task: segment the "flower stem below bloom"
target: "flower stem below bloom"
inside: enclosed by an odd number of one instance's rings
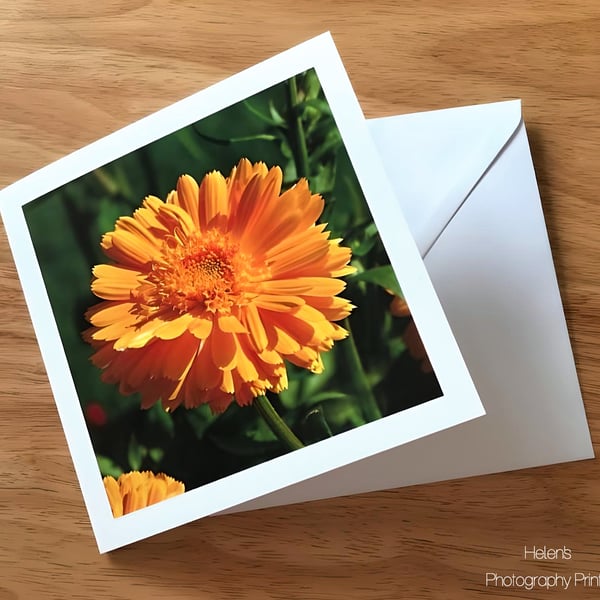
[[[291,430],[272,405],[265,395],[261,395],[254,398],[253,404],[258,412],[278,439],[290,450],[296,450],[304,447],[304,445],[296,435]]]
[[[288,83],[288,92],[290,108],[290,118],[294,136],[295,153],[294,151],[297,174],[301,177],[309,178],[309,161],[305,135],[301,116],[298,111],[298,91],[296,77],[292,77]]]
[[[351,381],[355,392],[360,399],[362,411],[365,418],[369,423],[382,417],[380,409],[373,394],[371,386],[368,381],[362,363],[350,326],[349,320],[346,318],[341,325],[349,332],[348,338],[339,342],[340,348],[342,352],[348,368],[347,374]]]

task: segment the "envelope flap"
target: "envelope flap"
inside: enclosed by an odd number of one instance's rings
[[[385,168],[394,184],[396,193],[422,255],[426,254],[470,193],[518,128],[521,121],[521,101],[510,101],[373,119],[368,123],[378,146]]]

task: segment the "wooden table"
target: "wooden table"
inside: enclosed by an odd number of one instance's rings
[[[240,2],[144,0],[4,0],[0,9],[0,118],[1,122],[0,185],[6,185],[62,155],[327,28],[331,28],[367,117],[521,97],[591,430],[596,443],[600,434],[599,362],[600,167],[600,4],[595,0],[563,2],[501,0],[497,2],[360,0]],[[3,396],[0,426],[0,599],[52,598],[190,598],[389,599],[406,598],[549,597],[550,592],[484,589],[485,571],[532,572],[522,555],[524,545],[570,547],[573,559],[545,564],[540,573],[600,572],[600,461],[590,461],[203,520],[107,555],[98,555],[4,232],[0,241],[0,387]],[[595,598],[599,590],[579,588],[560,597]]]

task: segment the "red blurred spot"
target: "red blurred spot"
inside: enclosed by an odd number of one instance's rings
[[[107,420],[107,416],[105,410],[99,403],[93,402],[86,407],[85,412],[85,417],[89,424],[96,426],[102,426],[106,424]]]

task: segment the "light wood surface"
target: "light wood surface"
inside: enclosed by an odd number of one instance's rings
[[[327,29],[332,31],[367,117],[521,97],[591,430],[596,443],[600,436],[599,304],[600,226],[600,4],[595,0],[564,2],[501,0],[496,2],[347,0],[229,2],[177,0],[3,0],[0,7],[0,185],[6,185],[55,159],[134,120]],[[600,572],[600,462],[589,461],[202,520],[108,555],[98,555],[3,229],[0,239],[0,389],[2,394],[0,428],[0,599],[72,598],[383,599],[410,598],[555,597],[552,592],[484,589],[485,571],[530,574]],[[537,569],[522,560],[524,546],[571,547],[573,559],[540,564]],[[600,590],[580,587],[561,594],[565,598],[595,598]]]

